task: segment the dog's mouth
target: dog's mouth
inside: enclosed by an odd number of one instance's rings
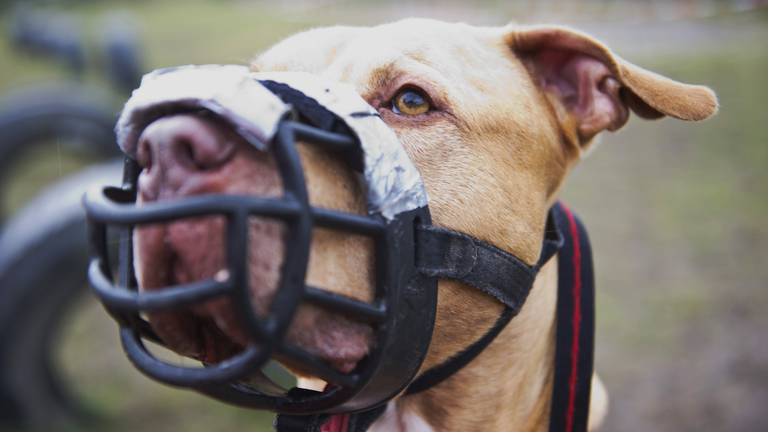
[[[151,142],[138,157],[145,167],[139,178],[139,205],[148,202],[179,199],[189,196],[209,193],[266,196],[275,196],[281,193],[280,180],[270,156],[256,150],[217,123],[206,119],[189,116],[179,119],[160,120],[146,129],[142,139]],[[165,287],[210,279],[224,280],[229,277],[226,270],[225,241],[226,222],[224,216],[204,216],[139,227],[134,234],[135,262],[140,289],[144,291],[161,290]],[[219,363],[236,355],[252,344],[259,344],[247,333],[230,298],[218,298],[180,309],[149,313],[148,318],[155,332],[169,348],[180,354],[210,364]],[[340,372],[349,373],[368,354],[373,332],[371,327],[312,305],[300,305],[286,333],[285,342],[318,357]],[[258,317],[266,319],[272,299],[279,285],[284,251],[284,228],[281,222],[255,217],[249,221],[248,280],[252,308]],[[281,358],[278,352],[274,357],[300,376],[310,375],[300,365]]]
[[[221,242],[224,224],[221,217],[208,217],[143,228],[137,231],[137,258],[143,262],[152,261],[152,265],[142,266],[140,276],[142,289],[150,291],[173,285],[184,284],[206,279],[226,280],[228,273],[224,269]],[[179,310],[149,313],[149,319],[154,329],[168,347],[180,354],[212,365],[230,358],[241,352],[253,342],[241,324],[233,305],[228,298],[211,300]],[[351,372],[368,353],[372,331],[370,327],[318,308],[306,305],[299,308],[288,330],[287,341],[321,358],[337,370],[346,373]],[[261,261],[263,254],[254,254],[250,278],[253,307],[258,316],[265,317],[277,282],[279,265],[272,259]],[[253,221],[250,232],[258,231],[263,235],[280,234],[280,225],[275,222]],[[300,376],[308,374],[299,365],[278,357],[285,365]]]

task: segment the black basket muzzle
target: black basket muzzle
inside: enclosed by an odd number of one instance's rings
[[[119,325],[122,345],[131,362],[143,373],[163,383],[193,389],[226,402],[242,406],[294,414],[351,412],[367,409],[391,399],[410,383],[425,357],[434,325],[437,295],[436,278],[423,275],[416,270],[416,225],[431,223],[426,206],[402,212],[389,219],[378,215],[364,216],[310,206],[304,175],[296,147],[296,141],[329,149],[345,160],[360,161],[360,143],[354,134],[340,133],[312,124],[304,114],[294,112],[281,120],[270,143],[251,143],[260,148],[268,148],[276,162],[285,192],[281,197],[202,195],[165,202],[136,204],[139,165],[130,157],[126,157],[123,186],[89,192],[83,199],[89,223],[93,255],[88,273],[93,290]],[[221,216],[226,219],[225,240],[226,280],[211,279],[145,292],[138,290],[133,260],[133,230],[141,225],[165,223],[198,216]],[[176,365],[157,358],[146,346],[145,341],[164,344],[142,315],[150,312],[179,310],[219,298],[229,298],[250,341],[241,353],[220,363],[191,367]],[[305,280],[314,228],[324,228],[371,238],[375,249],[375,293],[371,304],[331,293],[324,287],[308,286]],[[374,330],[370,352],[351,373],[340,373],[324,360],[286,341],[285,334],[301,304],[312,304],[370,326]],[[257,314],[251,299],[248,272],[249,237],[248,218],[259,217],[280,221],[284,226],[284,253],[277,290],[266,314]],[[281,388],[261,371],[274,356],[285,359],[329,383],[324,392]],[[115,235],[119,239],[117,251],[110,247]]]

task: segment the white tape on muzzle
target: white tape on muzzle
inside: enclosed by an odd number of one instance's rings
[[[291,108],[258,82],[266,80],[282,83],[313,99],[343,120],[358,137],[364,156],[364,177],[366,184],[369,214],[382,214],[388,220],[403,212],[426,206],[427,196],[420,175],[396,135],[381,119],[377,111],[361,98],[351,85],[328,81],[314,75],[298,72],[253,73],[243,66],[225,65],[205,65],[201,66],[187,66],[158,70],[146,75],[125,106],[116,128],[119,145],[127,155],[135,156],[136,146],[141,133],[151,122],[166,115],[197,110],[207,110],[227,120],[237,132],[256,145],[271,142],[280,122]]]

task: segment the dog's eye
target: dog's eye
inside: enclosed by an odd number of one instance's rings
[[[399,91],[392,100],[392,111],[397,114],[412,116],[424,114],[431,110],[431,105],[427,97],[424,92],[418,89],[411,88],[407,88]]]

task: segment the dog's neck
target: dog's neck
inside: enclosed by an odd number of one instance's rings
[[[372,426],[371,431],[398,431],[402,432],[483,430],[488,431],[544,431],[548,425],[553,373],[555,318],[557,287],[557,260],[554,258],[542,268],[523,309],[485,351],[464,368],[438,386],[419,394],[405,397],[390,403],[385,414]]]

